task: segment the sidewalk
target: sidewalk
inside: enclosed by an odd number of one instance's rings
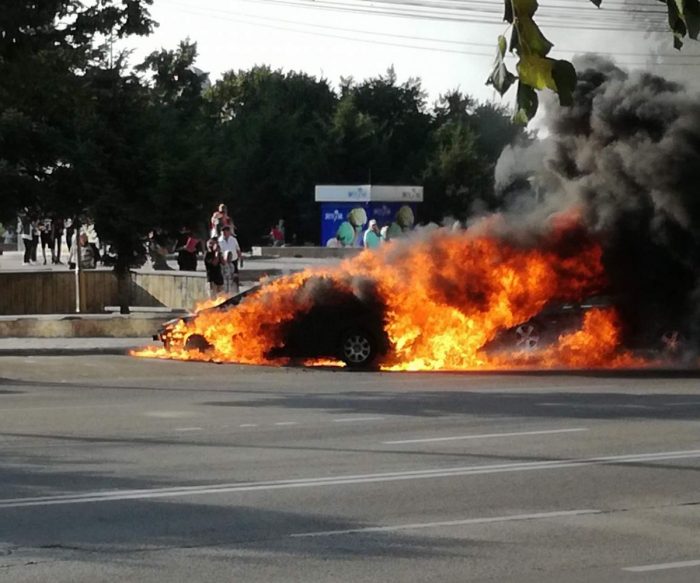
[[[287,274],[303,270],[308,268],[328,266],[338,264],[342,259],[332,257],[324,258],[298,257],[250,257],[244,256],[244,264],[241,270],[241,281],[256,281],[265,272],[272,274]],[[43,260],[36,264],[26,266],[22,264],[23,254],[16,251],[6,251],[0,257],[0,272],[68,271],[67,264],[51,265],[49,260],[48,265],[43,265]],[[133,270],[140,273],[168,273],[166,272],[155,272],[148,262],[144,267]],[[176,273],[190,274],[193,272],[179,272],[176,259],[168,259],[167,263]],[[197,273],[205,276],[204,260],[198,259]],[[109,270],[113,269],[99,266],[97,270]]]
[[[101,354],[114,355],[122,355],[127,354],[129,350],[143,347],[155,342],[150,338],[0,338],[0,357],[5,356],[72,356]]]

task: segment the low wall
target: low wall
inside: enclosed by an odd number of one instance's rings
[[[170,313],[160,313],[156,314],[134,314],[126,316],[115,314],[52,315],[43,315],[16,317],[0,317],[0,337],[15,338],[33,337],[38,338],[106,337],[115,338],[142,338],[149,337],[156,333],[162,323],[175,316]]]
[[[364,249],[360,248],[336,248],[305,246],[291,246],[277,247],[265,246],[254,248],[255,250],[259,249],[261,255],[266,257],[301,258],[346,258],[354,256],[360,253]]]
[[[75,273],[68,271],[39,271],[35,272],[0,272],[0,315],[43,314],[69,314],[75,312]],[[208,295],[206,279],[203,273],[172,272],[131,273],[131,306],[154,307],[163,307],[188,310]],[[80,312],[85,313],[103,313],[106,306],[113,306],[119,303],[117,280],[112,270],[91,270],[80,272]]]

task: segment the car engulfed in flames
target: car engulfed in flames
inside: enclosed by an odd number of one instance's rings
[[[613,300],[589,300],[607,287],[600,246],[560,220],[554,221],[546,238],[535,245],[517,246],[483,232],[437,229],[409,239],[388,243],[378,250],[364,252],[333,267],[305,271],[266,282],[223,302],[167,324],[157,337],[164,345],[135,352],[137,356],[254,364],[343,364],[353,367],[378,367],[384,370],[497,370],[519,368],[615,368],[647,365],[649,357],[623,348],[621,322]]]

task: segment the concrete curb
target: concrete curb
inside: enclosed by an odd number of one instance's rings
[[[50,356],[78,356],[101,355],[117,355],[121,356],[128,355],[129,351],[143,347],[145,343],[140,345],[136,345],[132,347],[113,347],[79,348],[29,348],[7,349],[0,349],[0,357]]]

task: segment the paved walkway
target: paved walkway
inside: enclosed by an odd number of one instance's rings
[[[308,268],[319,267],[338,264],[341,260],[337,258],[309,258],[305,257],[279,258],[253,257],[244,257],[244,264],[241,270],[241,274],[244,279],[246,271],[259,273],[266,270],[287,274]],[[23,254],[16,251],[6,251],[0,257],[0,272],[5,271],[67,271],[67,263],[59,265],[50,265],[50,259],[47,265],[43,265],[43,259],[36,264],[26,266],[22,264]],[[203,261],[199,259],[197,272],[204,275],[205,271]],[[174,270],[178,270],[177,261],[171,258],[167,263]],[[135,271],[143,272],[153,272],[151,265],[147,264],[142,268]],[[101,267],[97,269],[112,269]]]

